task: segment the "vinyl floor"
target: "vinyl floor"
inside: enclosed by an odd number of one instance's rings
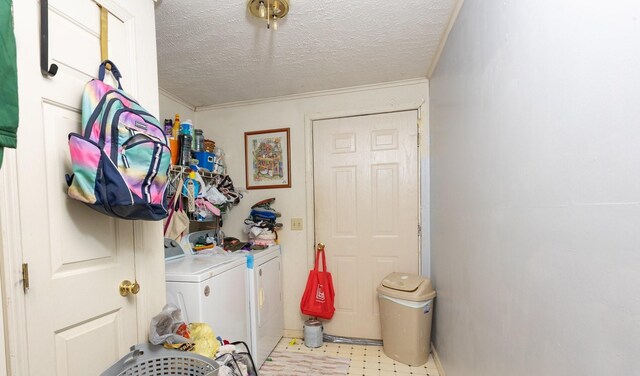
[[[436,366],[431,355],[426,364],[418,367],[412,367],[395,361],[384,354],[381,346],[372,346],[354,345],[331,343],[324,343],[322,347],[312,349],[305,346],[303,340],[299,338],[283,338],[276,347],[276,350],[341,357],[351,359],[348,376],[407,376],[411,375],[432,376],[439,376]]]

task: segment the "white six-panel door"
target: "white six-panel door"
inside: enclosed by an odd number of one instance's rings
[[[140,275],[140,268],[151,267],[142,265],[136,270],[136,248],[145,249],[134,241],[143,237],[134,234],[134,222],[107,217],[67,197],[64,175],[71,170],[67,139],[68,133],[81,131],[81,96],[85,83],[96,76],[100,59],[100,20],[98,4],[89,0],[49,0],[49,60],[60,67],[55,77],[43,78],[39,68],[39,2],[34,0],[13,1],[16,26],[20,105],[20,124],[16,157],[19,218],[15,218],[22,246],[22,258],[29,266],[30,288],[24,295],[26,316],[27,354],[13,354],[17,363],[28,357],[28,375],[97,375],[127,352],[130,345],[140,342],[140,332],[146,332],[146,327],[140,328],[137,308],[139,296],[121,297],[117,287],[123,279],[134,280]],[[117,63],[124,76],[123,86],[135,96],[138,91],[138,70],[155,71],[155,47],[147,48],[154,53],[146,58],[151,66],[141,66],[139,54],[144,52],[137,43],[140,33],[146,33],[153,42],[153,5],[149,0],[132,5],[125,1],[103,1],[109,10],[109,57]],[[149,89],[157,91],[157,80],[152,76]],[[162,252],[159,246],[157,256],[162,264]],[[147,12],[141,21],[142,9]],[[13,369],[25,369],[14,364]]]
[[[394,271],[419,273],[419,253],[418,228],[419,220],[417,130],[417,111],[408,111],[313,121],[315,241],[325,243],[328,268],[332,274],[336,292],[336,311],[333,319],[324,323],[326,334],[364,338],[381,338],[376,288],[385,275]]]

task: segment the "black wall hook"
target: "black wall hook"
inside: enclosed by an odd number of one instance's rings
[[[48,0],[40,0],[41,10],[40,14],[41,18],[40,39],[40,65],[42,74],[47,77],[51,76],[55,76],[58,70],[58,66],[56,64],[52,64],[49,68],[48,63]]]

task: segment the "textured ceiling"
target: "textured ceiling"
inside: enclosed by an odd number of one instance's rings
[[[159,0],[156,5],[158,65],[160,87],[196,107],[231,102],[424,77],[435,57],[457,0],[349,0],[341,1],[291,0],[289,16],[280,21],[278,31],[267,30],[265,22],[250,15],[246,9],[247,0]]]

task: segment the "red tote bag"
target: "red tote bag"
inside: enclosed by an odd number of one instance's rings
[[[315,317],[327,319],[331,319],[335,311],[334,303],[335,293],[332,281],[332,277],[330,273],[326,271],[326,261],[325,254],[323,249],[318,249],[315,261],[314,269],[310,270],[305,290],[301,302],[300,307],[303,314]],[[322,258],[322,271],[319,271],[319,263],[320,255]]]

